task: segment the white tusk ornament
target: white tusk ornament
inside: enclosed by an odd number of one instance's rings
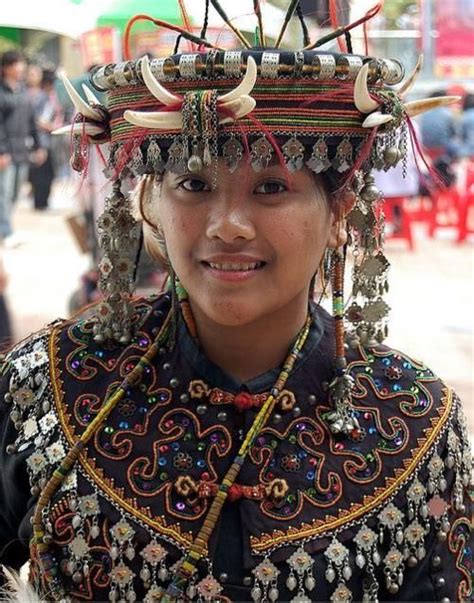
[[[387,114],[383,114],[379,111],[375,111],[366,118],[362,124],[362,128],[371,128],[376,127],[389,122],[395,118],[391,115]]]
[[[63,75],[62,78],[63,83],[70,97],[70,98],[78,113],[82,114],[86,118],[97,121],[101,121],[102,117],[101,113],[95,109],[90,106],[87,102],[82,99],[66,76]]]
[[[379,108],[380,104],[370,96],[367,85],[367,81],[369,66],[366,62],[360,70],[357,76],[354,86],[354,102],[357,109],[362,113],[371,113]]]
[[[413,71],[407,79],[398,90],[398,95],[403,96],[408,93],[408,92],[412,87],[418,75],[422,68],[423,64],[423,55],[420,55],[418,59],[415,67]]]
[[[101,105],[101,103],[89,87],[84,83],[83,82],[82,87],[85,95],[88,102],[92,105]]]
[[[145,55],[141,61],[143,79],[147,87],[153,96],[163,104],[167,106],[178,104],[184,101],[182,97],[173,94],[160,84],[151,72],[148,56]]]
[[[56,135],[69,134],[76,135],[80,135],[84,133],[90,136],[94,136],[103,133],[103,128],[99,126],[93,124],[87,123],[74,123],[74,124],[61,127],[51,132],[51,134]]]
[[[404,105],[405,111],[409,117],[414,117],[423,113],[430,110],[434,109],[438,107],[445,106],[451,104],[460,100],[462,98],[459,96],[445,96],[441,97],[427,98],[409,102]]]
[[[257,66],[253,57],[249,56],[247,60],[247,69],[244,77],[238,86],[234,89],[218,97],[218,102],[225,102],[237,99],[242,96],[247,96],[251,92],[255,85],[257,77]]]

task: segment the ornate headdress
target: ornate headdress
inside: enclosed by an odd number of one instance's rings
[[[405,76],[399,60],[318,51],[318,46],[343,33],[350,42],[349,31],[363,19],[311,44],[304,26],[305,48],[292,52],[278,49],[284,30],[300,3],[292,1],[275,48],[266,48],[260,17],[260,47],[253,49],[232,24],[216,0],[210,1],[246,47],[242,50],[223,50],[183,29],[169,26],[199,46],[194,52],[153,59],[144,58],[98,67],[91,77],[92,86],[107,93],[107,108],[102,107],[86,87],[87,103],[64,81],[78,112],[71,131],[74,141],[73,166],[83,166],[85,152],[84,139],[93,143],[111,142],[107,170],[114,186],[98,226],[105,253],[100,266],[105,299],[99,307],[95,338],[127,341],[130,337],[132,317],[130,306],[138,230],[130,214],[129,200],[119,191],[122,177],[185,171],[198,172],[221,157],[231,172],[245,161],[258,171],[277,159],[291,171],[308,168],[326,179],[332,191],[353,190],[357,202],[348,219],[350,245],[354,250],[352,303],[345,308],[342,293],[344,253],[333,254],[333,303],[336,322],[336,377],[330,388],[336,410],[330,421],[334,430],[348,433],[355,428],[346,410],[352,382],[345,372],[344,344],[345,336],[344,322],[350,323],[346,338],[349,345],[375,346],[386,334],[386,318],[389,309],[382,296],[387,289],[388,262],[383,252],[383,217],[377,206],[380,196],[371,173],[372,169],[388,169],[404,159],[411,117],[437,106],[452,102],[456,97],[403,101],[421,67],[421,58],[410,76],[397,88]],[[168,25],[151,18],[158,25]]]

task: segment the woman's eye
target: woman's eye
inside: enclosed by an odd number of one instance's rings
[[[183,189],[189,192],[200,192],[209,191],[210,189],[209,185],[204,181],[200,179],[194,178],[187,178],[178,183],[178,187]]]
[[[284,192],[288,189],[283,183],[276,181],[264,181],[256,187],[254,192],[257,194],[276,194]]]

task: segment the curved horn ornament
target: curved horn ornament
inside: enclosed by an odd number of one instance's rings
[[[218,112],[222,109],[227,112],[230,111],[233,115],[231,116],[225,115],[219,119],[219,124],[223,124],[230,123],[250,113],[256,107],[256,100],[247,95],[243,95],[236,99],[223,103],[219,103],[217,108]]]
[[[102,117],[101,113],[92,107],[85,101],[81,97],[76,91],[71,83],[65,75],[62,75],[62,80],[65,87],[72,102],[78,113],[82,114],[86,118],[97,121],[101,121]]]
[[[145,55],[142,60],[142,73],[143,79],[147,87],[154,97],[166,106],[174,105],[182,103],[183,99],[181,96],[174,95],[161,85],[157,80],[152,73],[148,57]]]
[[[145,112],[126,110],[123,115],[124,119],[130,123],[137,126],[152,129],[172,129],[181,130],[183,125],[182,112]]]
[[[89,87],[84,83],[83,82],[82,86],[85,96],[88,102],[92,105],[100,105],[102,104],[95,95]]]
[[[366,118],[362,124],[362,128],[371,128],[376,127],[389,122],[395,118],[391,115],[387,114],[383,114],[379,111],[375,111]]]
[[[249,56],[247,60],[247,69],[244,77],[236,88],[218,97],[218,102],[224,103],[230,101],[235,100],[242,96],[247,96],[251,92],[255,85],[257,77],[257,65],[253,57]]]
[[[93,124],[87,123],[74,123],[74,124],[61,127],[51,132],[52,135],[60,135],[64,134],[81,135],[85,133],[90,136],[95,136],[100,134],[104,131],[102,127]]]
[[[367,79],[369,70],[369,66],[366,62],[360,70],[357,76],[354,86],[354,104],[361,113],[371,113],[379,108],[380,104],[370,96],[367,85]]]
[[[398,90],[398,95],[403,96],[408,93],[408,92],[412,87],[422,68],[423,64],[423,55],[419,55],[415,68],[407,79]]]
[[[461,96],[444,96],[442,97],[428,98],[412,101],[404,104],[404,106],[406,113],[409,117],[414,117],[435,108],[451,104],[460,100]]]

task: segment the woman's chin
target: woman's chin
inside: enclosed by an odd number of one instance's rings
[[[240,303],[236,300],[218,300],[220,302],[210,301],[198,304],[198,308],[195,308],[196,304],[191,304],[194,310],[197,320],[199,320],[199,315],[202,314],[210,321],[223,327],[242,327],[255,321],[268,313],[268,309],[244,302]]]

